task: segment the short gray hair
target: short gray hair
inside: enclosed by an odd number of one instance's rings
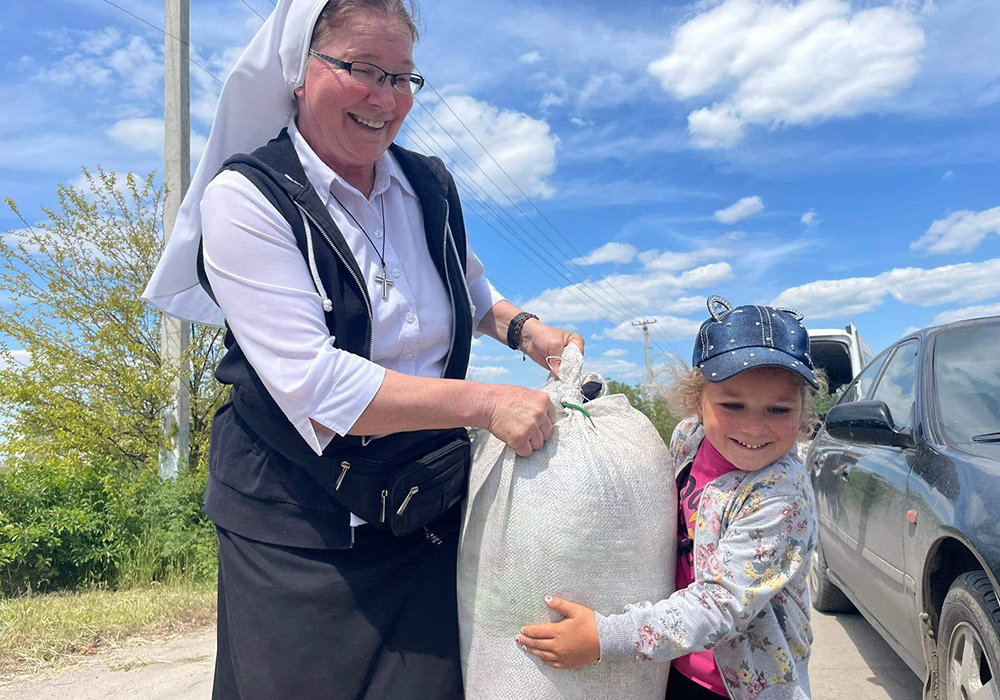
[[[415,0],[330,0],[321,12],[314,27],[310,43],[310,48],[323,41],[330,31],[344,23],[348,18],[364,14],[378,14],[401,22],[410,30],[414,44],[418,42],[420,37],[416,21],[419,17],[419,9]]]

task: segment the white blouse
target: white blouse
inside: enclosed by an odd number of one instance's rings
[[[381,387],[386,368],[421,377],[441,377],[451,338],[451,307],[448,292],[428,252],[419,199],[388,151],[376,162],[374,187],[368,199],[322,162],[291,122],[287,128],[305,172],[342,233],[363,274],[373,306],[374,361],[333,347],[334,340],[325,323],[321,300],[289,224],[247,178],[231,170],[217,175],[206,190],[201,205],[206,273],[217,300],[240,347],[279,407],[314,451],[320,455],[335,435],[346,435]],[[473,329],[502,297],[483,275],[483,265],[468,246],[466,280],[473,306]],[[376,278],[383,272],[378,256],[384,242],[387,273],[393,284],[385,301]],[[378,253],[352,218],[339,207],[337,199],[351,212],[379,248]]]

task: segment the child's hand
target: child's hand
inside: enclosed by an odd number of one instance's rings
[[[600,645],[595,612],[583,606],[550,596],[546,596],[546,605],[567,618],[556,623],[524,627],[516,640],[528,652],[538,657],[549,666],[562,669],[573,669],[596,663],[600,658]]]

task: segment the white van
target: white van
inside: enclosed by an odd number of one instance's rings
[[[861,338],[856,325],[852,322],[842,329],[809,329],[810,353],[815,367],[825,370],[829,382],[830,392],[837,397],[875,356],[872,350]]]

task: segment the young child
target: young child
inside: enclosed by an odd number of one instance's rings
[[[811,403],[822,381],[813,370],[807,333],[795,311],[752,305],[735,308],[717,295],[707,300],[711,317],[702,324],[695,345],[692,370],[677,379],[672,401],[692,416],[678,424],[670,442],[671,467],[679,488],[680,537],[676,592],[664,601],[627,604],[623,613],[606,616],[548,595],[545,602],[567,618],[557,623],[525,627],[514,641],[555,668],[575,668],[596,662],[633,658],[673,663],[666,699],[809,700],[807,665],[811,644],[807,574],[816,536],[815,499],[809,476],[794,449],[797,438],[810,432],[817,418]]]

